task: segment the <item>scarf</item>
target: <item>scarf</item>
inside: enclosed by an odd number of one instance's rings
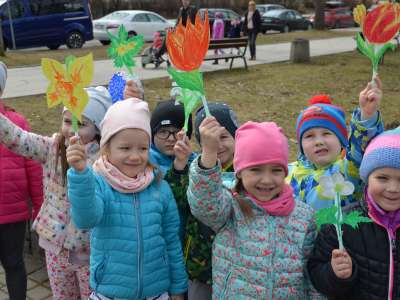
[[[273,216],[287,216],[291,214],[294,209],[295,205],[295,201],[293,195],[293,190],[289,184],[285,184],[283,189],[280,195],[276,198],[272,199],[268,201],[261,201],[249,193],[248,192],[244,193],[259,206],[263,208],[267,213]]]
[[[365,188],[365,198],[367,201],[369,212],[369,216],[376,222],[383,226],[388,232],[391,239],[394,240],[396,239],[396,231],[400,226],[400,210],[388,212],[379,207],[377,203],[375,202],[367,191],[367,188]]]
[[[154,174],[152,168],[146,167],[143,173],[139,174],[134,178],[129,177],[125,175],[121,172],[107,160],[105,156],[101,156],[100,158],[96,160],[93,166],[94,171],[95,171],[106,179],[107,182],[116,190],[122,193],[134,193],[139,192],[145,189],[150,185],[154,178]]]

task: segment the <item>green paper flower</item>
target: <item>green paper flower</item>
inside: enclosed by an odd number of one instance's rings
[[[114,36],[109,31],[108,33],[111,43],[107,51],[110,58],[114,60],[115,67],[122,68],[124,65],[128,70],[131,75],[132,73],[132,69],[135,65],[135,60],[132,58],[139,53],[141,49],[144,44],[144,40],[142,35],[134,36],[130,38],[128,37],[128,33],[123,25],[121,25],[118,32],[118,36]]]

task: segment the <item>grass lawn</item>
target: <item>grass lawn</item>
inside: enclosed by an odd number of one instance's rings
[[[103,46],[99,45],[94,47],[77,49],[67,49],[51,50],[43,49],[45,50],[10,51],[6,52],[6,56],[0,58],[9,68],[27,66],[36,66],[41,64],[41,58],[46,57],[55,59],[64,62],[66,56],[70,55],[83,56],[91,52],[92,52],[95,60],[108,59],[107,50],[108,46]],[[323,39],[355,35],[354,33],[350,32],[324,31],[318,31],[312,30],[310,31],[299,31],[283,34],[273,33],[269,33],[265,35],[260,34],[257,39],[257,44],[265,44],[289,42],[297,38],[316,39]],[[146,44],[146,47],[150,44]]]
[[[310,64],[301,64],[279,63],[250,67],[248,71],[241,69],[229,71],[221,71],[204,74],[207,93],[207,98],[211,101],[223,101],[232,106],[237,113],[241,123],[248,120],[261,121],[276,121],[290,139],[291,159],[295,158],[296,149],[295,140],[295,124],[297,115],[307,102],[310,97],[319,93],[327,93],[335,99],[335,103],[344,107],[349,117],[351,112],[358,104],[358,94],[365,86],[371,75],[371,70],[368,59],[356,52],[351,52],[343,54],[313,58]],[[380,75],[383,82],[383,98],[381,108],[386,124],[396,121],[400,121],[400,87],[398,79],[398,75],[400,68],[400,51],[386,54],[384,65],[380,67]],[[60,108],[48,111],[44,96],[35,96],[6,100],[5,103],[26,115],[35,131],[44,134],[50,134],[58,130],[60,122]],[[169,78],[144,81],[146,98],[152,109],[157,102],[168,98],[170,86]]]

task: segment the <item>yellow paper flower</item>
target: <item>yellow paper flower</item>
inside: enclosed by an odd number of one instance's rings
[[[367,13],[366,7],[362,4],[358,5],[353,9],[353,11],[354,21],[362,27]]]

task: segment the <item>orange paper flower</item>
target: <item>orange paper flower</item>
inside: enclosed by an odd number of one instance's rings
[[[363,23],[363,32],[369,43],[374,44],[384,44],[392,40],[396,34],[400,29],[400,13],[399,4],[385,3],[380,5],[366,15],[365,19]]]
[[[167,35],[167,46],[169,57],[175,67],[182,71],[191,71],[199,68],[208,50],[210,35],[208,13],[206,10],[204,22],[202,21],[199,13],[197,13],[194,26],[191,22],[189,17],[185,28],[180,20],[179,24],[174,31],[169,31]]]

